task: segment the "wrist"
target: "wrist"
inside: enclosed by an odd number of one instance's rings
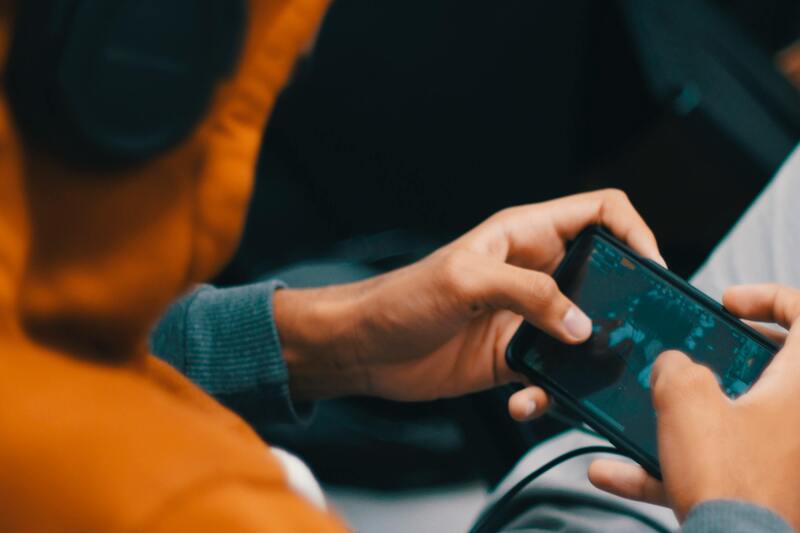
[[[273,297],[273,312],[283,354],[289,373],[289,384],[292,397],[295,401],[309,401],[358,394],[365,392],[365,375],[356,355],[355,333],[358,328],[358,304],[349,285],[316,289],[283,289],[276,291]]]

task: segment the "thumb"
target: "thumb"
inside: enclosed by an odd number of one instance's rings
[[[491,307],[510,310],[524,317],[527,321],[558,340],[570,344],[574,344],[586,341],[592,333],[592,324],[590,318],[562,293],[552,277],[544,273],[526,269],[491,260],[486,272],[489,279],[485,285],[487,289],[486,300]]]
[[[707,367],[694,362],[686,355],[678,351],[672,350],[662,353],[654,363],[651,378],[651,389],[654,407],[658,416],[660,426],[674,414],[680,417],[687,416],[696,409],[702,410],[706,408],[719,398],[722,394],[714,373]]]

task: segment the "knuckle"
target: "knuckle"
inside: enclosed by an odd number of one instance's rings
[[[681,381],[685,390],[694,391],[702,391],[707,389],[710,384],[716,384],[716,379],[713,373],[708,367],[695,364],[683,370]]]
[[[678,350],[672,350],[667,350],[661,353],[656,361],[656,365],[660,367],[672,367],[687,358],[684,354]]]
[[[791,287],[783,286],[776,286],[776,315],[783,317],[787,323],[794,323],[800,316],[800,291]]]
[[[514,207],[506,207],[494,213],[491,218],[495,218],[501,220],[508,218],[514,215],[516,208]]]
[[[439,266],[439,277],[444,286],[445,290],[452,293],[461,294],[465,293],[469,291],[469,277],[467,270],[470,264],[467,252],[460,250],[452,250],[442,256]]]
[[[554,279],[546,274],[536,273],[538,274],[531,278],[530,289],[535,299],[545,304],[550,303],[558,295],[558,288]]]
[[[620,189],[614,188],[610,188],[603,191],[605,197],[611,202],[615,204],[631,204],[627,193]]]
[[[512,222],[515,218],[519,216],[527,206],[523,205],[518,206],[513,206],[504,208],[496,212],[487,219],[487,222],[503,224]]]

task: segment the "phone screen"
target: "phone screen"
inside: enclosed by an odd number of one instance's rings
[[[651,457],[657,459],[656,438],[656,421],[650,393],[650,377],[654,361],[664,350],[677,349],[712,369],[725,393],[733,398],[748,390],[772,358],[775,350],[739,325],[722,316],[720,311],[702,303],[662,277],[611,241],[595,233],[578,241],[557,277],[561,288],[593,320],[593,334],[587,342],[577,346],[565,345],[544,334],[537,334],[523,356],[524,362],[612,430]]]

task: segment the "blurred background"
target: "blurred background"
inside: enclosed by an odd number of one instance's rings
[[[800,48],[792,47],[800,35],[800,3],[796,0],[574,0],[568,1],[486,0],[334,0],[314,45],[280,98],[264,138],[255,193],[241,250],[217,282],[228,285],[276,275],[293,286],[311,286],[360,279],[416,260],[501,208],[608,186],[623,188],[656,232],[669,267],[684,277],[690,276],[767,183],[800,138]],[[460,399],[420,404],[403,404],[359,398],[319,403],[313,423],[304,428],[260,428],[271,441],[305,457],[353,526],[364,531],[409,531],[453,531],[466,528],[485,494],[532,445],[569,427],[558,413],[532,424],[514,424],[505,412],[506,389]]]

